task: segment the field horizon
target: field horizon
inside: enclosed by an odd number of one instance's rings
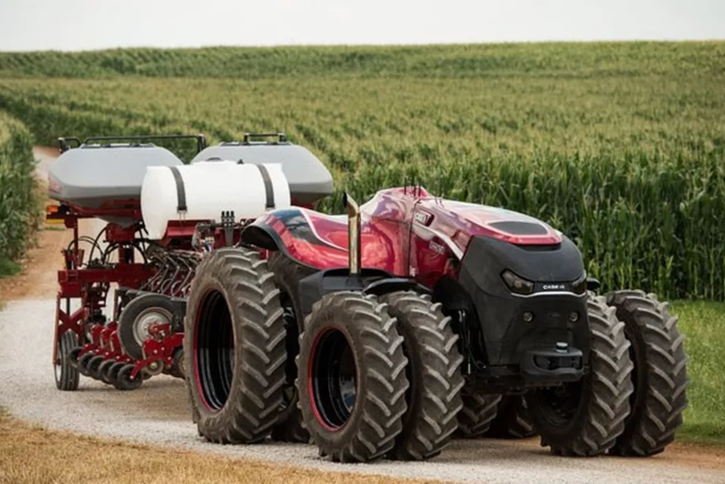
[[[51,77],[88,78],[127,76],[265,79],[303,75],[326,77],[370,76],[381,77],[411,76],[430,77],[453,77],[509,74],[532,75],[564,73],[569,76],[662,74],[676,72],[679,66],[721,73],[725,72],[725,40],[703,41],[629,41],[478,43],[407,45],[333,45],[227,46],[184,48],[123,48],[77,51],[50,51],[0,52],[0,77],[32,77],[40,75]],[[712,54],[708,59],[702,56],[708,51]]]

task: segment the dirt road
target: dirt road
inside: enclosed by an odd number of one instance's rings
[[[55,271],[60,260],[56,250],[68,241],[65,232],[42,232],[40,248],[31,253],[26,274],[4,282],[0,287],[0,300],[6,301],[6,308],[0,312],[0,404],[16,416],[55,429],[68,429],[76,432],[220,454],[289,464],[302,467],[404,477],[491,483],[545,482],[558,483],[692,483],[725,483],[725,452],[678,445],[672,447],[663,454],[650,459],[626,459],[610,457],[579,459],[554,457],[534,439],[518,442],[492,440],[456,441],[439,457],[425,463],[402,463],[387,461],[369,465],[343,465],[329,463],[318,457],[316,448],[310,445],[269,443],[251,446],[220,446],[207,443],[199,438],[191,419],[183,382],[169,377],[156,377],[134,392],[120,392],[84,377],[78,392],[60,392],[55,389],[51,359],[55,285]]]

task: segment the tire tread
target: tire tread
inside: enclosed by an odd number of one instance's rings
[[[313,306],[312,312],[305,322],[305,330],[300,337],[300,354],[297,359],[299,377],[297,382],[300,399],[299,406],[306,422],[312,422],[307,426],[312,439],[318,446],[321,454],[337,462],[367,462],[381,458],[393,449],[396,437],[402,432],[402,418],[407,409],[405,394],[409,386],[405,370],[408,361],[403,352],[403,339],[396,328],[395,320],[388,315],[386,305],[380,304],[374,296],[366,296],[358,292],[345,291],[326,295]],[[317,420],[311,408],[306,376],[313,343],[322,328],[316,323],[331,315],[353,333],[368,357],[357,361],[359,372],[365,380],[366,393],[362,395],[358,393],[353,413],[359,412],[360,418],[356,420],[351,416],[344,432],[337,433],[324,429]]]
[[[284,382],[284,362],[286,358],[284,343],[285,329],[278,297],[279,292],[272,281],[266,261],[261,260],[256,252],[242,248],[221,248],[206,256],[199,265],[190,291],[189,308],[185,322],[186,332],[184,342],[185,373],[192,404],[192,413],[200,435],[212,442],[224,444],[248,444],[260,442],[269,435],[278,418],[278,409],[282,400],[282,389]],[[234,377],[239,385],[232,384],[227,402],[219,411],[212,413],[203,408],[194,377],[193,358],[193,344],[195,317],[194,311],[199,310],[202,294],[210,280],[215,280],[227,291],[234,330],[242,335],[235,340],[245,349],[234,361]]]
[[[677,330],[677,317],[670,314],[667,303],[660,302],[655,295],[639,291],[626,290],[607,293],[607,303],[616,309],[618,316],[628,324],[630,331],[636,331],[644,344],[642,354],[647,371],[645,376],[646,388],[635,387],[635,391],[639,393],[643,408],[633,409],[631,417],[625,423],[625,431],[617,441],[610,453],[623,456],[650,456],[662,452],[666,446],[674,441],[676,431],[683,423],[682,413],[688,405],[686,390],[690,382],[686,368],[689,358],[685,352],[683,342],[685,337]]]
[[[457,427],[457,416],[462,407],[461,391],[464,383],[460,370],[463,359],[456,346],[459,337],[451,329],[451,319],[443,314],[440,303],[431,303],[431,298],[411,291],[400,291],[383,296],[381,300],[388,304],[388,313],[397,319],[401,333],[412,337],[412,341],[407,341],[408,353],[417,352],[409,365],[409,373],[415,372],[419,382],[411,387],[417,389],[408,411],[413,413],[405,423],[403,430],[397,438],[391,457],[400,460],[425,460],[440,454],[448,444]],[[418,369],[412,366],[416,359],[419,363]]]

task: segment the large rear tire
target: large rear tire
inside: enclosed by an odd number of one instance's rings
[[[497,414],[499,404],[501,400],[501,395],[491,394],[485,394],[469,388],[463,387],[462,396],[463,407],[458,416],[458,421],[459,425],[457,434],[460,438],[469,439],[473,439],[480,438],[489,431],[491,425]]]
[[[625,323],[625,333],[632,346],[630,352],[635,367],[632,377],[634,392],[629,400],[633,410],[625,421],[625,431],[617,440],[610,453],[623,456],[651,456],[661,452],[675,439],[675,432],[683,422],[682,413],[687,406],[686,389],[689,381],[686,369],[688,358],[684,349],[684,336],[677,330],[677,317],[670,314],[667,304],[658,301],[654,295],[638,291],[617,291],[606,294],[607,303],[615,308],[617,317]]]
[[[553,454],[569,456],[593,456],[603,454],[613,447],[617,438],[623,433],[625,420],[630,412],[629,398],[633,391],[631,376],[633,365],[629,355],[630,345],[625,336],[623,323],[617,319],[614,308],[607,307],[604,297],[590,295],[588,302],[588,320],[590,332],[590,344],[589,371],[580,381],[550,388],[528,392],[529,404],[536,427],[542,437],[542,445],[549,445]]]
[[[54,372],[56,387],[62,391],[77,391],[79,384],[79,373],[78,369],[72,366],[70,359],[71,352],[78,346],[78,338],[75,332],[67,329],[59,338],[57,350],[57,359],[54,365]]]
[[[390,293],[380,299],[388,305],[388,313],[397,319],[399,332],[404,338],[404,353],[409,361],[406,371],[410,384],[406,397],[408,409],[403,420],[403,429],[390,456],[399,460],[422,460],[431,458],[441,453],[458,427],[457,416],[462,407],[461,392],[464,382],[460,368],[463,359],[456,346],[458,338],[451,329],[451,319],[443,314],[440,303],[432,303],[430,297],[410,291]]]
[[[302,422],[302,415],[298,405],[298,394],[295,382],[297,377],[296,357],[299,353],[299,335],[303,332],[304,321],[299,300],[299,281],[314,272],[278,252],[270,254],[268,261],[269,268],[274,274],[274,281],[280,292],[280,298],[284,313],[286,332],[286,349],[287,353],[286,374],[286,383],[283,400],[278,423],[273,429],[271,435],[273,440],[285,442],[309,442],[310,437]]]
[[[532,416],[526,400],[525,395],[506,395],[501,400],[498,406],[496,417],[491,424],[488,435],[492,437],[508,439],[523,439],[533,437],[536,433]]]
[[[259,442],[268,436],[277,421],[285,380],[285,329],[282,309],[279,300],[279,290],[275,287],[272,274],[256,252],[244,249],[223,248],[213,252],[199,265],[191,287],[185,324],[184,348],[185,376],[190,395],[193,415],[200,435],[215,443],[247,444]]]
[[[388,315],[386,304],[380,304],[374,296],[366,296],[358,292],[346,291],[328,294],[315,304],[301,336],[300,353],[297,359],[299,402],[306,426],[321,455],[330,456],[333,461],[350,462],[363,462],[375,460],[389,453],[394,447],[396,437],[402,432],[402,421],[407,408],[405,396],[409,383],[406,374],[407,360],[403,352],[403,339],[396,327],[396,320]]]

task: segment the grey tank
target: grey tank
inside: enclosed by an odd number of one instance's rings
[[[51,198],[85,209],[95,209],[112,202],[126,202],[139,203],[142,184],[148,166],[179,166],[184,163],[169,150],[150,144],[130,146],[126,144],[112,145],[85,145],[66,151],[51,166],[49,172],[49,194]],[[227,160],[251,164],[281,164],[288,181],[293,201],[301,204],[314,203],[332,193],[333,184],[331,174],[318,158],[302,146],[289,144],[251,144],[227,143],[204,149],[195,156],[191,163],[210,162],[217,160]],[[122,225],[130,225],[135,220],[104,215],[104,220]]]
[[[49,167],[49,179],[50,197],[86,209],[98,208],[110,202],[139,201],[142,183],[148,166],[178,166],[183,164],[179,158],[165,148],[151,145],[132,146],[124,145],[115,146],[83,145],[65,152]]]
[[[312,153],[303,146],[285,143],[278,144],[270,143],[224,143],[220,145],[205,148],[192,159],[191,163],[195,163],[219,160],[226,160],[251,164],[281,164],[284,173],[288,181],[292,198],[295,203],[304,204],[313,204],[332,193],[333,189],[333,181],[330,173],[322,162]]]

